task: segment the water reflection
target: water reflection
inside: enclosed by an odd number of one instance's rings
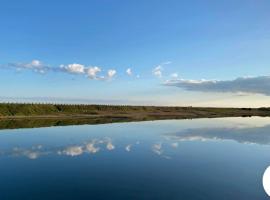
[[[54,146],[51,144],[35,144],[29,147],[14,146],[0,152],[0,156],[8,156],[25,157],[33,160],[43,156],[54,155],[59,156],[76,157],[85,154],[95,154],[106,151],[112,152],[115,150],[124,151],[128,153],[131,153],[141,148],[144,151],[150,151],[153,155],[168,159],[173,157],[167,152],[177,151],[181,146],[181,142],[190,141],[200,141],[202,142],[211,140],[212,141],[228,140],[235,141],[239,143],[249,144],[270,145],[270,125],[255,126],[239,124],[234,124],[226,123],[227,127],[211,127],[189,128],[179,128],[179,131],[166,134],[164,129],[162,133],[156,134],[151,140],[151,142],[145,142],[141,137],[140,140],[127,141],[123,140],[120,141],[113,137],[109,137],[105,136],[100,138],[84,138],[81,142],[73,144],[67,144],[64,142],[56,145],[63,145],[61,146]],[[143,145],[140,145],[142,140]]]
[[[162,143],[157,143],[159,144],[154,144],[152,147],[153,152],[157,154],[157,155],[161,155],[163,152],[162,147]]]
[[[196,141],[219,140],[232,140],[241,143],[253,144],[268,145],[270,144],[270,125],[266,125],[268,126],[258,127],[252,127],[248,128],[238,127],[232,127],[226,128],[228,127],[220,128],[204,128],[188,129],[178,132],[174,133],[166,134],[166,138],[171,140],[180,142],[183,141]],[[177,146],[175,143],[173,146]]]
[[[112,142],[111,138],[107,137],[103,139],[94,139],[89,142],[84,143],[79,145],[71,145],[63,147],[45,147],[41,145],[35,145],[28,148],[15,147],[10,150],[2,151],[0,155],[2,156],[25,157],[33,160],[38,158],[42,156],[47,156],[52,154],[60,156],[65,156],[74,157],[79,156],[85,154],[94,154],[98,153],[102,151],[112,151],[116,148],[116,144]],[[164,158],[168,158],[170,157],[164,154],[164,143],[158,142],[149,147],[149,150],[155,154]],[[141,143],[138,141],[133,144],[128,144],[124,146],[122,150],[129,152]],[[172,143],[172,147],[176,148],[176,143]],[[170,147],[169,143],[167,146]]]
[[[17,147],[13,148],[13,149],[11,153],[11,155],[16,156],[24,156],[30,159],[36,159],[42,155],[45,155],[49,153],[44,151],[43,151],[40,149],[36,149],[33,147],[30,149],[25,149]]]
[[[0,155],[5,156],[17,156],[15,157],[21,156],[26,157],[30,159],[36,159],[40,157],[41,156],[52,154],[62,155],[67,156],[75,157],[76,156],[82,155],[83,153],[94,154],[98,153],[101,149],[101,146],[97,146],[103,144],[108,151],[115,149],[115,146],[110,138],[105,138],[100,140],[94,139],[89,142],[79,145],[72,145],[64,147],[50,147],[44,148],[43,145],[35,145],[31,147],[27,148],[15,147],[10,150],[2,151]]]
[[[130,152],[131,150],[131,146],[133,145],[130,144],[125,147],[126,151]]]
[[[29,196],[38,197],[42,199],[53,199],[57,193],[62,195],[57,199],[76,199],[80,198],[91,199],[131,199],[130,194],[134,195],[134,199],[206,199],[218,199],[222,197],[229,199],[266,199],[261,182],[262,175],[270,160],[270,119],[251,118],[247,119],[224,119],[176,120],[154,122],[134,123],[127,123],[93,126],[81,126],[0,131],[0,168],[1,186],[0,199],[29,199]]]
[[[102,150],[113,151],[116,147],[117,146],[113,143],[111,138],[107,137],[106,137],[102,139],[92,139],[91,141],[78,145],[71,145],[63,147],[49,147],[45,148],[41,145],[35,145],[28,148],[15,147],[10,150],[2,151],[1,150],[0,156],[13,156],[20,157],[18,156],[26,157],[30,159],[36,159],[40,157],[41,156],[43,156],[51,154],[55,154],[61,156],[67,156],[74,157],[79,156],[85,153],[88,154],[95,154],[101,151]],[[139,144],[138,140],[133,146],[133,144],[129,144],[124,147],[125,151],[129,152],[131,151],[131,147]]]

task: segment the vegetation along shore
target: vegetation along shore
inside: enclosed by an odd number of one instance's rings
[[[41,127],[63,125],[95,124],[119,122],[142,121],[151,120],[174,119],[210,118],[221,117],[262,116],[270,116],[270,108],[231,108],[197,107],[176,107],[154,106],[139,106],[117,105],[84,105],[80,104],[76,105],[64,104],[41,104],[5,103],[0,103],[0,129],[13,128],[24,128]]]

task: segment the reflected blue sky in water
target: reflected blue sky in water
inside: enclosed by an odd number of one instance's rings
[[[237,118],[217,119],[211,120],[207,119],[189,120],[173,120],[153,122],[147,122],[116,124],[93,126],[79,126],[67,127],[45,128],[21,130],[1,131],[0,142],[1,147],[7,147],[0,150],[0,156],[23,156],[32,159],[36,159],[42,156],[53,154],[60,156],[69,156],[73,157],[85,154],[96,154],[105,151],[113,151],[118,145],[121,151],[131,152],[139,148],[143,145],[149,145],[145,149],[157,155],[162,155],[166,158],[172,158],[164,155],[165,148],[171,151],[176,150],[181,142],[196,141],[204,142],[209,141],[232,141],[247,144],[270,145],[270,119],[255,117],[253,118]],[[152,132],[141,130],[141,126],[146,130],[153,128]]]
[[[222,197],[230,199],[267,199],[261,184],[261,177],[264,170],[270,163],[270,118],[253,118],[200,119],[192,120],[173,120],[125,123],[101,125],[92,125],[15,130],[6,130],[0,131],[0,199],[19,199],[37,195],[41,199],[51,199],[57,190],[64,191],[58,199],[94,198],[105,199],[142,199],[147,196],[151,199],[216,199]],[[11,193],[14,187],[18,188],[16,193]]]

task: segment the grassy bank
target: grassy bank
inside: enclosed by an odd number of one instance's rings
[[[270,108],[264,108],[253,109],[249,108],[216,108],[194,107],[167,107],[145,106],[123,106],[101,105],[74,105],[52,104],[14,104],[2,103],[0,106],[0,129],[27,128],[71,125],[94,124],[101,124],[119,122],[141,121],[169,119],[181,119],[204,118],[227,117],[254,116],[270,116]]]
[[[93,105],[75,105],[53,104],[28,104],[0,103],[0,117],[3,118],[33,117],[81,117],[83,116],[88,117],[107,116],[114,117],[112,116],[121,117],[119,116],[128,117],[141,117],[143,116],[148,117],[161,116],[159,117],[174,116],[180,116],[188,118],[190,117],[194,117],[235,116],[252,116],[256,115],[261,116],[266,116],[270,115],[270,109],[266,108],[250,109],[252,108],[218,108],[196,107],[171,107],[149,106],[135,106]]]

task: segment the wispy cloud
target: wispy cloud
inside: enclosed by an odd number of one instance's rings
[[[164,66],[167,65],[171,64],[171,61],[168,61],[164,62],[156,66],[152,71],[153,75],[160,78],[164,75],[163,74]]]
[[[153,69],[153,74],[157,77],[161,78],[162,76],[163,67],[162,66],[158,66]]]
[[[127,75],[132,76],[132,69],[130,68],[129,67],[126,71]]]
[[[210,92],[221,92],[242,93],[255,93],[267,95],[270,95],[270,76],[259,76],[257,77],[242,77],[232,80],[193,80],[179,79],[175,79],[167,80],[164,84],[164,85],[169,86],[173,86],[181,88],[185,90],[191,91]]]
[[[27,63],[10,63],[6,65],[3,66],[6,68],[13,68],[17,70],[18,71],[25,70],[29,70],[39,73],[43,74],[50,70],[52,70],[50,69],[52,68],[38,60],[32,60],[31,62]]]
[[[176,73],[172,73],[171,76],[173,79],[178,78],[178,74]]]

